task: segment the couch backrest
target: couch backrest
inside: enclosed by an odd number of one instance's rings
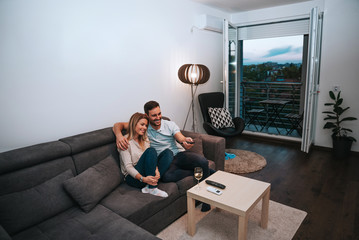
[[[58,140],[65,143],[71,148],[71,154],[73,158],[77,173],[79,174],[88,168],[96,164],[100,161],[106,158],[107,156],[112,155],[119,165],[119,155],[116,147],[115,140],[115,136],[111,128],[107,128],[98,130],[77,135],[65,138]]]
[[[33,187],[54,177],[68,169],[71,169],[74,174],[76,173],[74,164],[70,155],[71,151],[68,145],[59,141],[55,141],[53,142],[43,143],[6,152],[0,153],[0,196],[9,193],[21,191]]]
[[[65,143],[58,141],[54,141],[14,150],[2,153],[0,153],[0,224],[8,233],[12,235],[24,229],[32,226],[73,206],[74,204],[63,188],[62,183],[75,175],[76,171],[71,155],[70,147]]]

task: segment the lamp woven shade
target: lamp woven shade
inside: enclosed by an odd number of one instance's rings
[[[204,65],[200,64],[183,64],[178,71],[178,76],[179,78],[183,83],[197,85],[206,83],[209,79],[210,75],[209,69]]]

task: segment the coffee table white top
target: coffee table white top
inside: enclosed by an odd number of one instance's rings
[[[203,180],[199,185],[201,190],[197,190],[197,185],[193,187],[187,191],[187,196],[195,199],[201,201],[205,202],[214,206],[231,212],[241,216],[245,216],[245,214],[255,206],[258,201],[260,201],[263,196],[266,192],[270,190],[270,184],[265,182],[260,181],[221,171],[217,171],[206,179],[218,182],[225,185],[227,187],[224,189],[218,189],[222,191],[222,195],[217,195],[207,191],[208,184]]]

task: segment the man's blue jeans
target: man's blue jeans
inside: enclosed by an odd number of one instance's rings
[[[193,176],[194,174],[194,168],[197,167],[201,167],[203,170],[203,175],[202,179],[203,179],[207,178],[210,174],[210,172],[208,164],[208,160],[203,156],[199,154],[193,152],[187,151],[182,151],[184,152],[179,152],[174,158],[170,167],[165,173],[163,176],[162,181],[165,182],[176,182],[188,176]]]
[[[145,177],[148,176],[155,176],[156,165],[157,166],[160,173],[161,178],[162,178],[164,174],[168,169],[173,159],[173,152],[167,149],[162,152],[157,158],[157,154],[155,148],[149,148],[144,151],[135,167],[135,168],[141,175]],[[136,179],[129,175],[127,175],[126,178],[126,182],[131,186],[139,188],[142,188],[146,186],[146,183],[142,182]],[[149,185],[150,188],[154,188],[158,186],[155,186]]]

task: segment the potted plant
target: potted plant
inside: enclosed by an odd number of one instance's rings
[[[325,103],[325,106],[332,106],[332,111],[324,111],[324,113],[328,115],[323,119],[327,121],[323,128],[326,129],[332,129],[333,148],[334,156],[337,158],[344,158],[349,156],[351,149],[352,143],[357,140],[354,137],[348,136],[348,132],[352,132],[352,130],[348,128],[342,126],[343,122],[357,120],[357,118],[353,117],[346,117],[342,118],[342,114],[347,111],[349,107],[344,108],[341,106],[343,102],[343,97],[342,99],[340,90],[336,96],[333,91],[329,91],[329,95],[333,102],[329,103]]]

